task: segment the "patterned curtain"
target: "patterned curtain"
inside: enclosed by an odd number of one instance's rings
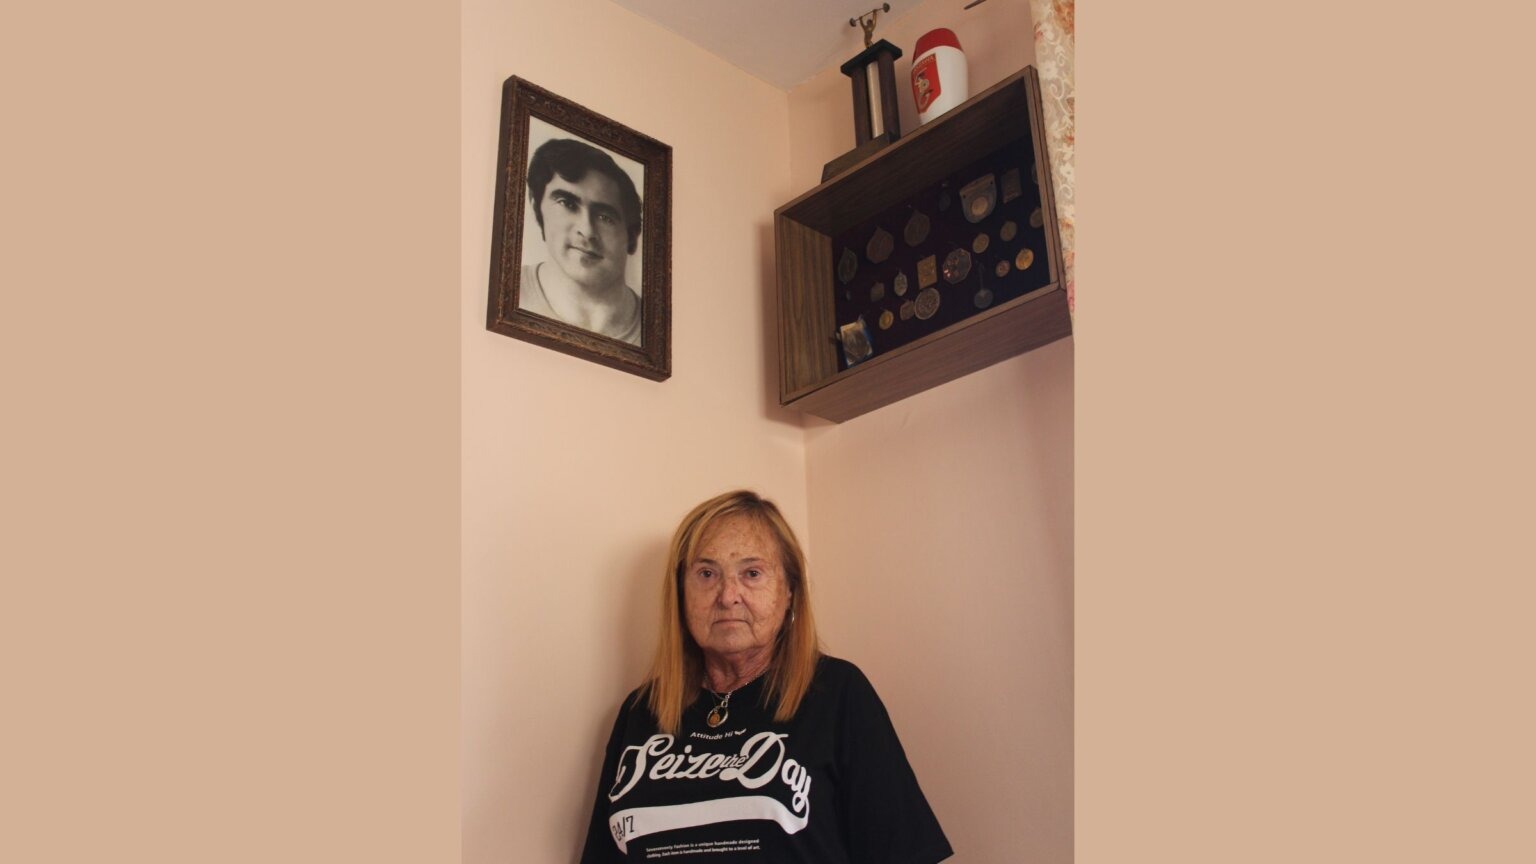
[[[1040,77],[1048,151],[1059,219],[1069,309],[1075,313],[1075,242],[1074,117],[1075,95],[1074,72],[1074,0],[1030,0],[1034,29],[1036,64]]]

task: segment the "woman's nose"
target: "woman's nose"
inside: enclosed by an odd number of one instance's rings
[[[722,605],[727,606],[732,605],[740,599],[741,593],[741,587],[739,581],[732,577],[727,576],[722,579],[717,599]]]

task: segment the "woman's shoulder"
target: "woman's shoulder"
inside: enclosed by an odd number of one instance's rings
[[[812,687],[816,704],[829,707],[845,716],[854,717],[867,717],[884,712],[883,704],[872,682],[856,664],[845,659],[823,655],[819,661],[816,675]]]
[[[823,654],[819,657],[816,675],[817,681],[833,687],[852,685],[870,686],[868,679],[859,667],[848,660]]]
[[[649,713],[648,696],[648,685],[643,684],[629,692],[620,703],[621,714],[639,710],[643,710]]]
[[[614,722],[614,733],[615,738],[649,734],[655,730],[656,721],[649,704],[647,688],[643,685],[627,693],[618,705]]]

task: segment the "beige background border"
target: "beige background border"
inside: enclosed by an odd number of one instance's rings
[[[0,860],[451,861],[457,857],[457,230],[457,9],[450,5],[278,4],[220,14],[196,3],[7,12],[5,203],[5,600],[0,606],[6,709]],[[1530,861],[1531,593],[1531,296],[1526,249],[1530,176],[1522,21],[1457,21],[1391,4],[1349,4],[1310,20],[1297,10],[1103,3],[1080,10],[1077,588],[1078,846],[1081,861]]]
[[[1527,817],[1532,805],[1532,520],[1533,458],[1530,221],[1529,71],[1515,72],[1530,26],[1417,5],[1352,2],[1312,8],[1214,3],[1078,3],[1077,606],[1077,848],[1082,862],[1516,861],[1536,858]]]
[[[3,13],[4,198],[4,513],[0,639],[3,689],[0,860],[11,862],[451,862],[458,858],[458,13],[455,3],[278,2],[274,4],[147,3],[27,4]]]

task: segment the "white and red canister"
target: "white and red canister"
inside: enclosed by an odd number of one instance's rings
[[[916,44],[911,72],[911,83],[920,124],[926,123],[968,99],[968,71],[965,57],[957,37],[951,29],[939,28],[930,31],[919,38]]]

